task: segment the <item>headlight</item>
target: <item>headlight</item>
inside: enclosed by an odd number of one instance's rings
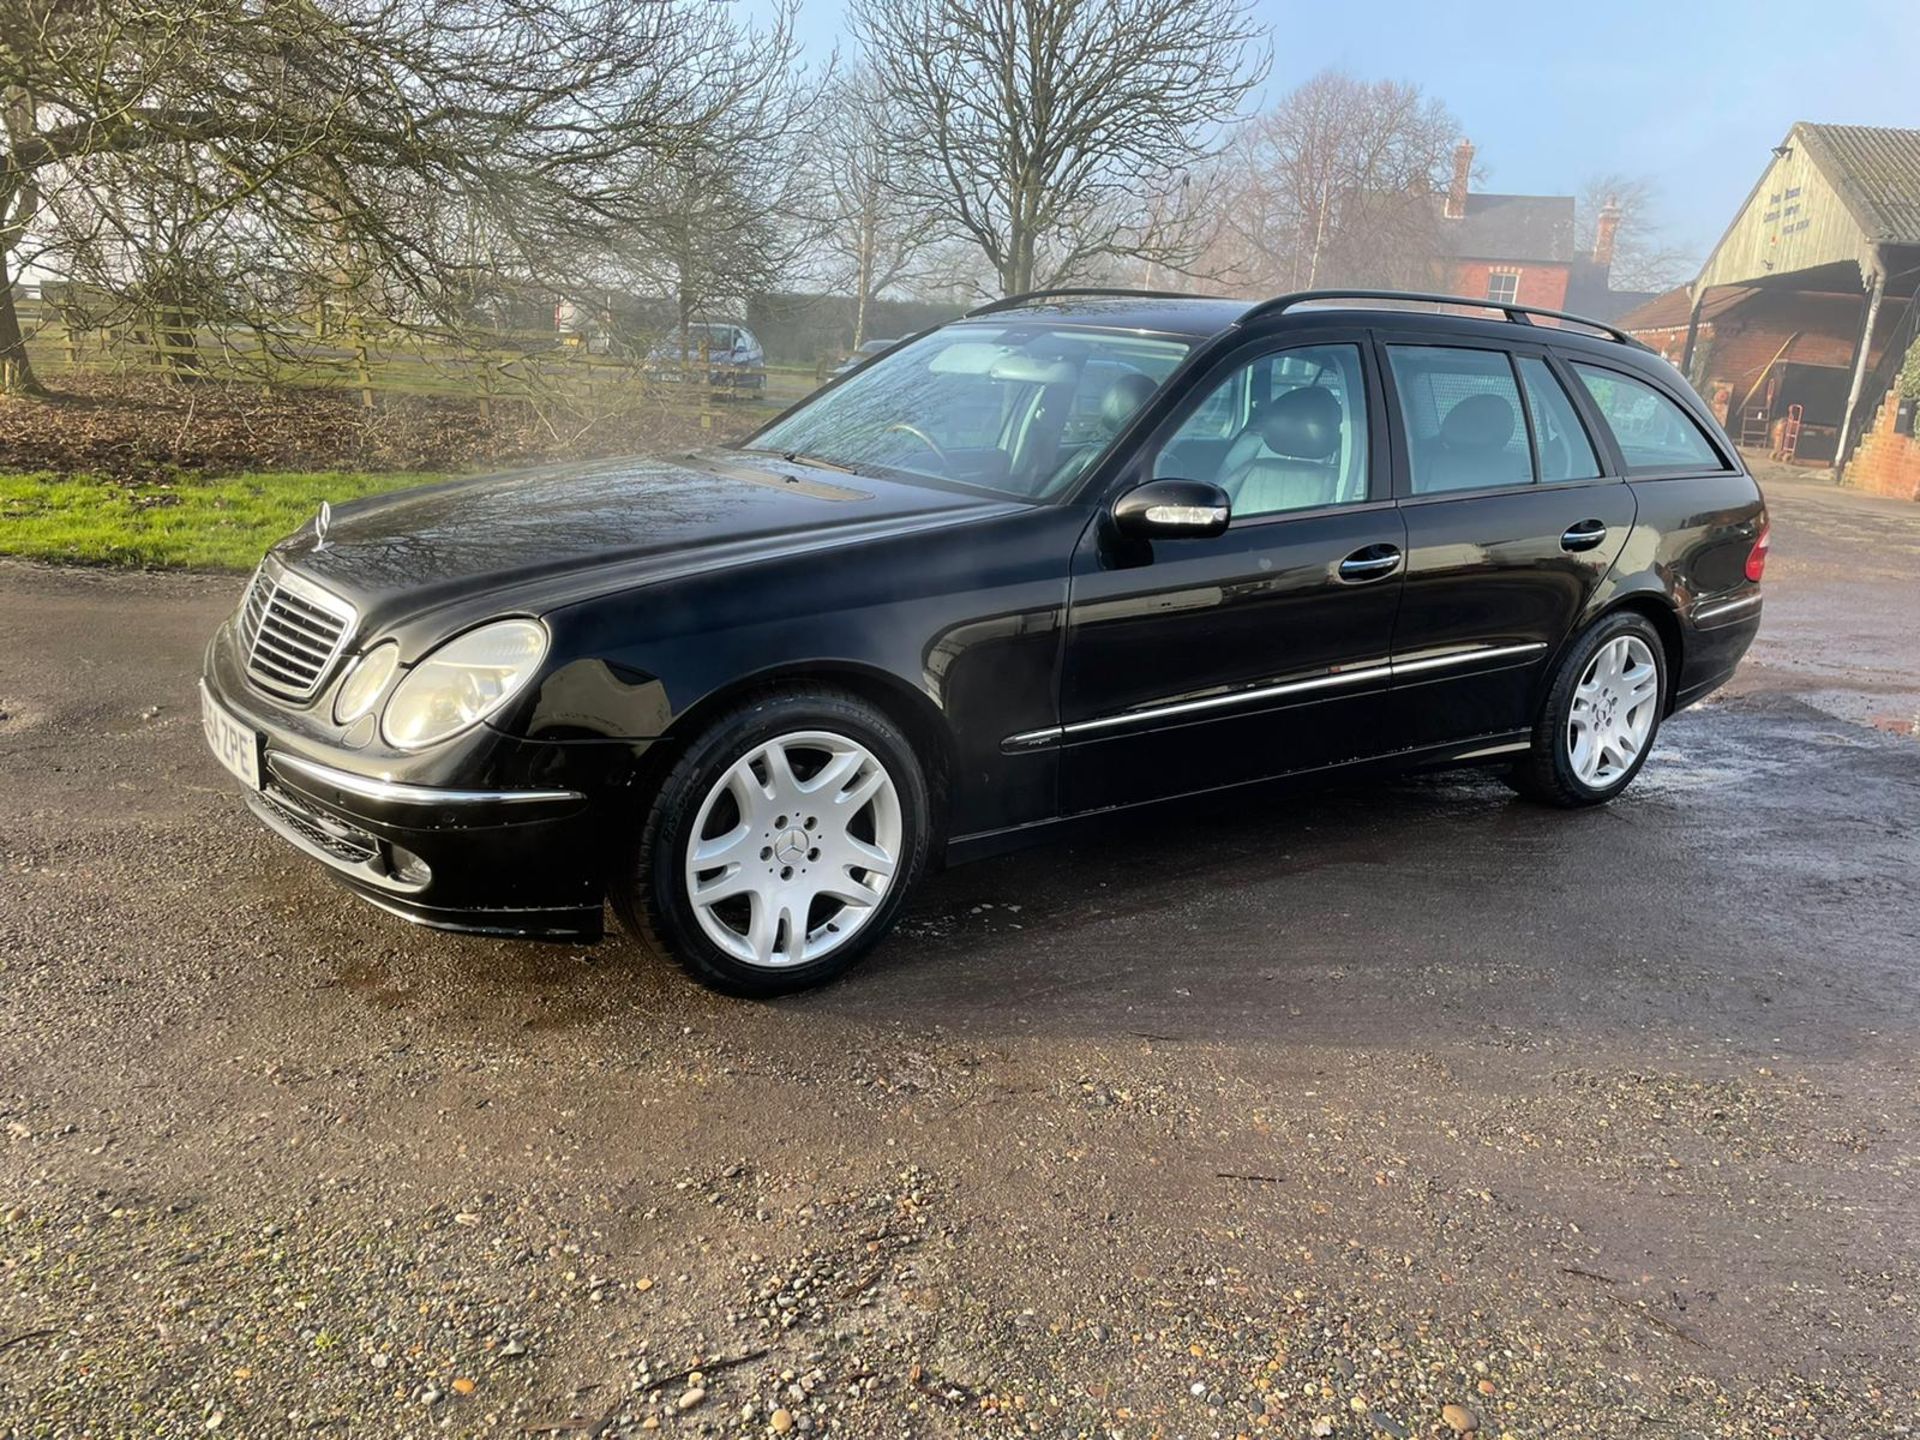
[[[397,667],[399,653],[397,645],[387,641],[368,652],[358,660],[337,693],[333,712],[335,721],[342,725],[349,725],[368,713],[374,706]]]
[[[434,744],[474,725],[504,705],[533,676],[547,649],[545,628],[532,620],[509,620],[486,625],[458,637],[428,655],[401,680],[384,709],[381,728],[387,743],[399,749],[415,749]]]

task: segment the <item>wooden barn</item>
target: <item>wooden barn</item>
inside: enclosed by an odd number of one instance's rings
[[[1920,129],[1798,123],[1774,149],[1767,167],[1684,296],[1664,296],[1624,318],[1625,327],[1669,354],[1722,413],[1729,430],[1744,445],[1842,467],[1891,390],[1920,318]]]

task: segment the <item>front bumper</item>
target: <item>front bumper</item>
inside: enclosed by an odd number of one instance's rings
[[[307,712],[286,707],[250,688],[234,666],[224,627],[209,649],[202,685],[215,702],[259,737],[259,790],[243,789],[248,806],[265,827],[324,867],[360,897],[416,923],[465,932],[544,939],[595,940],[604,933],[603,901],[611,867],[636,814],[633,788],[648,741],[529,741],[481,728],[446,747],[458,753],[384,760],[323,739],[325,697]]]
[[[245,794],[249,809],[272,832],[327,867],[338,880],[365,899],[417,923],[474,933],[559,939],[598,939],[603,933],[604,874],[590,860],[601,849],[588,798],[580,792],[429,791],[423,786],[406,799],[372,799],[361,792],[361,779],[311,759],[268,749],[264,758],[261,790]]]

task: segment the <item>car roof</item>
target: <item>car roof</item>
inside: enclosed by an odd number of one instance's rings
[[[1123,292],[1099,294],[1066,293],[998,302],[971,312],[963,318],[974,322],[1005,319],[1046,320],[1118,330],[1143,330],[1197,339],[1208,338],[1227,329],[1255,304],[1251,301],[1201,297],[1168,296]]]
[[[1637,365],[1654,353],[1604,322],[1519,307],[1505,307],[1515,318],[1461,314],[1409,305],[1447,301],[1462,306],[1486,304],[1467,297],[1362,292],[1350,295],[1328,292],[1324,297],[1306,293],[1274,302],[1142,292],[1065,291],[1009,298],[969,312],[966,321],[987,322],[1000,318],[1039,319],[1103,329],[1151,331],[1199,340],[1210,339],[1245,321],[1250,333],[1363,324],[1390,327],[1396,323],[1511,344],[1548,343],[1586,350],[1598,357],[1632,358]],[[1609,333],[1595,334],[1561,323],[1562,319]],[[1528,313],[1542,316],[1540,324],[1526,318]]]

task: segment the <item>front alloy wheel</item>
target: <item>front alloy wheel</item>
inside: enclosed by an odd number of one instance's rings
[[[819,985],[843,972],[885,935],[926,863],[932,845],[930,792],[922,759],[893,718],[857,696],[822,687],[809,686],[752,696],[687,738],[655,791],[626,866],[610,887],[611,900],[626,927],[645,947],[672,959],[705,985],[728,993],[766,997]]]
[[[778,736],[737,759],[711,786],[697,816],[683,869],[686,890],[701,928],[716,945],[746,965],[781,969],[822,959],[851,940],[872,919],[898,868],[903,826],[899,791],[884,765],[867,748],[851,738],[825,731],[805,731]]]

